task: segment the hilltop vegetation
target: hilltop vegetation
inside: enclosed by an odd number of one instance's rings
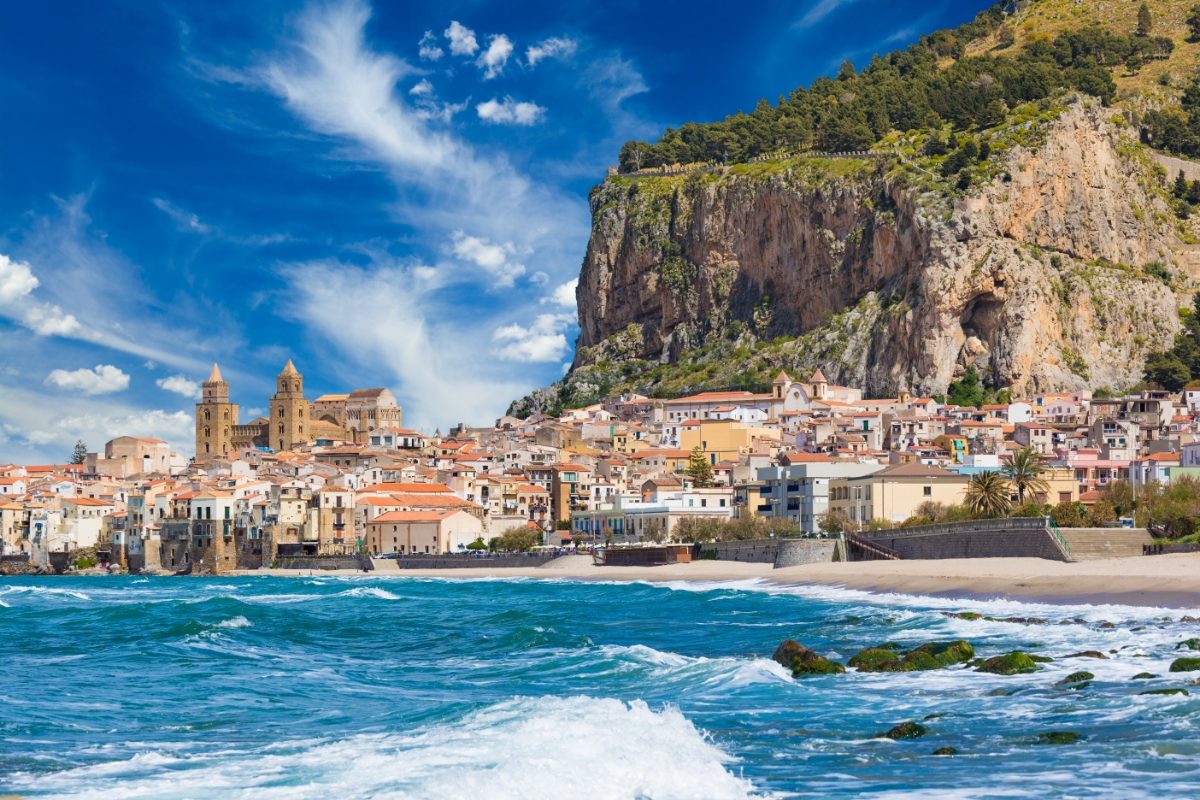
[[[676,163],[739,162],[781,151],[849,151],[869,148],[896,131],[937,130],[971,131],[996,126],[1016,106],[1074,90],[1093,95],[1109,106],[1118,100],[1118,82],[1137,77],[1153,64],[1157,87],[1170,96],[1166,104],[1145,113],[1146,141],[1181,154],[1200,151],[1200,87],[1186,92],[1182,106],[1175,101],[1171,74],[1161,69],[1176,62],[1185,69],[1194,67],[1196,34],[1200,32],[1200,9],[1196,10],[1193,27],[1178,19],[1177,4],[1165,0],[1139,5],[1123,0],[1120,4],[1136,11],[1130,19],[1100,13],[1108,3],[1098,0],[1080,5],[1059,0],[1036,0],[1028,3],[1000,2],[959,28],[931,33],[909,48],[876,58],[859,74],[850,62],[844,63],[835,77],[820,77],[807,88],[798,88],[775,104],[761,99],[752,112],[735,114],[715,123],[689,123],[667,131],[655,142],[628,141],[620,151],[619,164],[622,172]],[[1178,44],[1189,52],[1174,57]]]

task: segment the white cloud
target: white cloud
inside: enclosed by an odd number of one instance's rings
[[[453,55],[464,56],[472,56],[478,49],[478,45],[474,31],[462,25],[457,20],[452,20],[448,28],[443,32],[450,44],[450,51]]]
[[[7,306],[15,303],[31,293],[39,284],[38,279],[34,276],[28,263],[12,260],[6,255],[0,253],[0,306]]]
[[[576,307],[576,291],[580,280],[576,278],[557,287],[552,293],[550,297],[551,301],[559,305],[572,308]]]
[[[547,58],[565,58],[574,54],[577,49],[577,42],[569,38],[557,37],[552,37],[530,46],[526,50],[526,62],[531,68],[539,62]]]
[[[156,385],[163,390],[181,395],[185,397],[197,400],[201,399],[201,387],[199,383],[182,375],[175,375],[164,378],[160,378],[155,381]]]
[[[549,284],[550,278],[548,273],[540,270],[533,273],[530,277],[530,281],[535,285],[539,287],[544,287]]]
[[[426,79],[422,79],[408,91],[411,96],[433,95],[433,87],[431,82]]]
[[[49,374],[45,382],[48,385],[67,390],[79,392],[90,396],[124,391],[129,386],[130,376],[117,367],[110,365],[98,365],[92,370],[82,368],[71,371],[56,369]]]
[[[74,316],[66,313],[57,305],[35,301],[31,296],[40,283],[27,262],[11,260],[7,255],[0,254],[0,315],[12,319],[40,336],[82,337],[83,328]]]
[[[493,353],[503,359],[521,362],[549,362],[560,361],[569,349],[565,331],[574,319],[570,314],[539,314],[528,327],[515,323],[497,328],[493,333],[492,338],[494,344]]]
[[[485,121],[496,124],[511,124],[529,126],[538,122],[544,117],[545,109],[533,103],[513,100],[510,96],[499,101],[494,98],[477,105],[476,110],[479,117]]]
[[[462,230],[455,230],[451,237],[453,253],[460,259],[471,262],[494,277],[493,288],[510,288],[517,278],[525,273],[524,265],[512,262],[510,257],[516,254],[516,248],[512,242],[497,244],[482,238],[466,235]]]
[[[438,45],[438,41],[432,30],[426,30],[419,42],[419,57],[424,60],[437,61],[443,56],[444,52]]]
[[[476,63],[484,70],[484,80],[493,79],[503,71],[514,49],[513,43],[505,34],[499,34],[489,37],[489,46],[480,56]]]
[[[201,222],[196,214],[184,210],[174,205],[162,198],[154,197],[151,201],[157,208],[173,220],[179,229],[200,234],[209,234],[212,230],[211,226]]]
[[[31,429],[25,436],[29,444],[39,447],[56,445],[65,452],[75,441],[82,440],[94,446],[120,436],[131,435],[162,439],[172,445],[172,449],[190,455],[194,433],[194,421],[191,415],[181,411],[173,412],[156,409],[111,414],[89,413],[54,418],[48,427]]]

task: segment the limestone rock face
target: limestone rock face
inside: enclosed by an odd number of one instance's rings
[[[1164,196],[1162,175],[1131,132],[1095,101],[1073,98],[1035,141],[1007,148],[991,181],[965,192],[938,193],[913,180],[905,162],[886,162],[842,174],[806,172],[803,164],[774,172],[747,168],[669,179],[611,178],[592,192],[593,228],[578,287],[580,329],[575,366],[625,357],[673,362],[686,350],[720,339],[794,337],[811,333],[796,360],[819,364],[832,381],[884,394],[903,384],[919,392],[937,393],[972,363],[988,383],[1020,393],[1101,386],[1125,387],[1139,380],[1146,352],[1167,347],[1178,328],[1179,295],[1198,268]]]

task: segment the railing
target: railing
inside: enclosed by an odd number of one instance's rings
[[[848,545],[856,548],[869,557],[864,560],[899,560],[902,558],[897,551],[880,544],[868,541],[852,533],[845,533],[846,541]]]
[[[1045,521],[1046,527],[1057,544],[1066,560],[1071,561],[1071,554],[1069,544],[1058,525],[1050,518],[1046,516]]]

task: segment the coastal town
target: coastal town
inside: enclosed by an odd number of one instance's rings
[[[1200,475],[1200,387],[1100,398],[1086,391],[1048,393],[1008,402],[961,406],[900,390],[895,397],[866,398],[859,389],[831,384],[819,369],[801,381],[781,371],[768,392],[710,391],[664,400],[629,393],[553,416],[502,417],[489,427],[458,426],[429,434],[403,427],[403,413],[391,391],[378,387],[307,399],[301,374],[290,360],[278,374],[267,417],[241,422],[228,384],[215,364],[195,408],[195,457],[185,459],[163,441],[131,434],[112,439],[98,452],[81,452],[73,465],[0,465],[0,542],[5,570],[107,570],[209,574],[343,558],[407,559],[497,551],[593,549],[627,543],[847,535],[983,517],[1044,515],[1062,527],[1135,527],[1147,527],[1121,499],[1184,484]]]

